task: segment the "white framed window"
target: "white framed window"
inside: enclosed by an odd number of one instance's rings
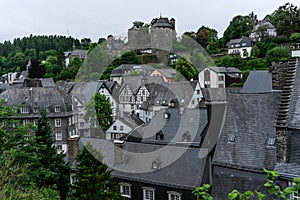
[[[38,123],[38,119],[34,119],[33,122],[33,126],[35,126],[36,127]]]
[[[300,191],[298,190],[294,192],[290,195],[291,200],[292,199],[295,200],[300,200]],[[288,185],[289,183],[289,187],[293,187],[294,185],[295,184],[291,181],[289,181]]]
[[[63,150],[62,145],[56,145],[56,148],[58,152],[62,152]]]
[[[55,106],[55,112],[60,112],[60,106],[58,105],[59,106]]]
[[[22,123],[25,127],[29,122],[29,120],[28,119],[24,119],[23,121],[22,119]]]
[[[55,119],[55,127],[61,127],[61,119]]]
[[[24,114],[29,113],[30,109],[29,106],[23,106],[21,107],[20,108],[20,113]]]
[[[129,198],[131,198],[131,184],[125,183],[120,183],[120,188],[121,196]]]
[[[60,132],[56,133],[55,136],[56,140],[62,140],[62,133]]]
[[[143,190],[143,200],[155,200],[155,190],[154,188],[144,187]]]
[[[167,192],[168,194],[168,200],[181,200],[181,193],[180,193],[173,191],[169,191]]]

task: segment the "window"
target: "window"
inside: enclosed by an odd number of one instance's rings
[[[185,142],[190,142],[191,138],[191,135],[187,132],[185,132],[182,136],[182,141]]]
[[[223,88],[225,86],[222,84],[218,84],[219,89],[220,88]]]
[[[274,138],[268,138],[268,146],[275,146],[275,141],[277,140]]]
[[[61,127],[61,119],[55,119],[55,127]]]
[[[210,71],[209,70],[205,70],[204,73],[204,80],[206,81],[210,81]]]
[[[28,119],[24,119],[22,122],[22,123],[25,127],[29,122],[29,120]]]
[[[171,118],[170,117],[170,114],[167,110],[164,114],[164,118],[167,119]]]
[[[225,78],[221,75],[219,75],[218,78],[219,81],[223,81],[224,79]]]
[[[69,117],[68,120],[68,125],[71,125],[72,123],[72,117]]]
[[[159,167],[159,162],[157,161],[153,161],[152,164],[152,169],[158,169]]]
[[[120,130],[124,130],[124,128],[121,124],[120,129]]]
[[[233,134],[229,134],[228,137],[228,142],[231,143],[235,141],[235,135]]]
[[[60,106],[55,106],[55,112],[60,112]]]
[[[164,136],[165,135],[161,132],[163,131],[159,131],[156,135],[156,140],[163,140]]]
[[[296,189],[295,187],[295,183],[291,181],[288,182],[290,188],[292,188],[296,190],[290,195],[290,199],[296,200],[300,200],[300,193],[299,189]]]
[[[143,188],[143,200],[155,200],[155,189],[151,188]]]
[[[56,148],[58,152],[62,152],[63,148],[62,149],[62,145],[56,145]]]
[[[30,106],[22,106],[20,109],[20,113],[24,114],[25,113],[29,113],[30,108],[28,107]]]
[[[111,133],[111,139],[118,139],[118,133]]]
[[[120,188],[121,196],[131,198],[131,185],[127,183],[120,183]]]
[[[116,126],[113,126],[113,130],[117,130]]]
[[[38,113],[39,111],[39,107],[34,107],[33,110],[34,113]]]
[[[38,121],[39,120],[35,119],[33,121],[33,126],[35,126],[36,127],[38,123]]]
[[[166,192],[168,193],[168,200],[181,200],[181,194],[177,192],[171,191]]]
[[[84,122],[80,122],[80,127],[84,127]]]
[[[55,134],[56,140],[62,140],[62,133],[60,132]]]

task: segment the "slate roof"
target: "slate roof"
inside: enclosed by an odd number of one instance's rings
[[[130,72],[134,70],[139,69],[144,70],[147,76],[147,72],[152,72],[154,69],[155,68],[148,64],[139,65],[135,64],[123,64],[117,67],[118,68],[113,69],[110,75],[112,77],[116,77],[130,75]]]
[[[174,79],[177,73],[176,70],[172,69],[157,69],[161,74],[167,78],[169,78]]]
[[[227,106],[224,126],[216,147],[213,163],[217,165],[234,167],[242,169],[245,168],[262,171],[260,170],[264,167],[273,169],[276,162],[276,150],[275,146],[268,146],[268,142],[269,138],[276,138],[276,133],[275,124],[278,106],[280,99],[280,92],[272,92],[274,93],[256,94],[235,94],[229,93],[227,97]]]
[[[81,50],[77,49],[79,50],[75,50],[71,52],[72,57],[73,56],[77,56],[81,58],[81,59],[85,59],[87,55],[88,51],[89,50]]]
[[[115,170],[111,173],[114,177],[129,180],[158,185],[176,188],[192,190],[194,186],[200,186],[204,181],[204,172],[206,161],[206,157],[200,159],[198,155],[200,150],[196,148],[188,148],[169,146],[164,147],[160,152],[161,146],[157,145],[149,144],[133,143],[125,142],[125,148],[126,151],[125,155],[126,163],[124,164],[117,165],[114,167],[119,167],[123,169],[129,169],[134,172],[135,168],[141,168],[145,170],[149,170],[151,172],[137,173],[132,173]],[[183,152],[184,151],[186,152],[172,163],[166,166],[171,156],[170,155],[175,156]],[[156,160],[159,164],[159,169],[152,169],[152,163]],[[143,156],[143,153],[153,152],[158,150],[159,152],[152,155],[147,153],[147,156]],[[140,157],[135,154],[132,154],[126,152],[131,152],[137,153],[141,155],[143,159],[139,159]]]
[[[56,82],[56,87],[60,90],[64,92],[65,94],[69,94],[73,88],[73,86],[76,84],[73,82],[60,81],[62,80]]]
[[[300,129],[300,70],[299,59],[297,59],[296,73],[294,81],[292,94],[290,103],[289,107],[288,118],[288,125],[287,123],[288,128],[299,129]]]
[[[243,73],[242,71],[234,67],[225,67],[211,66],[206,67],[218,73],[223,73],[227,74],[228,72],[228,74],[233,73],[241,73],[239,74]]]
[[[170,102],[171,101],[177,99],[178,103],[179,103],[185,106],[188,106],[194,93],[197,83],[196,81],[182,81],[180,82],[170,82],[166,83],[164,82],[160,84],[151,83],[145,85],[150,94],[150,95],[145,103],[144,101],[140,108],[146,110],[155,105],[168,106]]]
[[[133,66],[136,66],[132,64],[123,64],[117,67],[118,68],[113,69],[110,75],[111,77],[122,76],[124,75],[126,71],[132,70]]]
[[[188,142],[194,142],[196,146],[200,146],[201,138],[203,137],[204,133],[207,123],[207,111],[203,109],[185,109],[181,115],[179,109],[175,108],[169,108],[167,109],[162,109],[152,118],[150,123],[145,127],[144,135],[143,136],[142,143],[168,144],[184,144],[183,137],[184,134],[188,134],[192,138]],[[162,140],[156,140],[156,134],[160,132],[164,135]],[[166,112],[169,114],[169,118],[167,120],[164,116]]]
[[[96,92],[97,87],[98,83],[97,81],[92,81],[88,82],[76,82],[71,92],[71,95],[75,97],[84,105],[89,102],[91,98]]]
[[[165,18],[161,17],[150,27],[153,28],[162,28],[160,27],[164,28],[166,27],[170,28],[173,28],[168,19],[169,18]]]
[[[249,47],[253,45],[252,44],[251,40],[247,37],[244,37],[236,39],[232,39],[227,43],[227,47],[230,48],[238,48],[234,46],[235,47],[231,47],[231,45],[240,44],[240,47],[239,48],[245,47]],[[246,46],[242,46],[242,43],[246,43],[247,44]]]
[[[255,71],[251,71],[241,91],[241,93],[268,93],[272,92],[272,73],[266,70],[259,70]]]
[[[35,117],[39,115],[39,113],[33,113],[33,111],[32,111],[34,107],[38,107],[41,109],[48,107],[50,110],[49,117],[62,116],[66,116],[67,112],[70,111],[66,104],[65,105],[65,100],[61,93],[53,87],[52,88],[48,87],[47,88],[41,87],[21,87],[23,88],[17,87],[19,88],[12,88],[8,89],[2,93],[0,94],[0,98],[4,98],[6,101],[5,105],[12,106],[16,106],[25,105],[30,106],[31,110],[29,115],[26,115],[26,118]],[[60,105],[60,112],[56,113],[54,111],[56,105]]]

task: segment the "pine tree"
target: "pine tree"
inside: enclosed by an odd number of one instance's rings
[[[111,177],[111,172],[105,164],[100,161],[102,158],[101,154],[94,149],[90,144],[87,144],[81,152],[77,157],[77,161],[78,163],[76,167],[75,177],[76,181],[74,184],[73,189],[74,193],[73,194],[74,199],[79,200],[117,200],[122,199],[121,195],[119,191],[119,187],[112,176]],[[89,152],[92,151],[92,153]]]
[[[69,193],[70,181],[70,168],[68,164],[64,160],[65,154],[58,154],[55,147],[53,146],[53,142],[50,124],[45,110],[42,110],[40,118],[38,120],[36,134],[36,142],[38,146],[37,151],[37,155],[40,159],[38,164],[37,162],[32,174],[33,178],[39,187],[51,187],[54,189],[58,189],[61,195],[61,199],[65,199]]]

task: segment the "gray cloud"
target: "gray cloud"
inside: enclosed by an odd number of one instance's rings
[[[1,5],[0,11],[1,15],[0,22],[0,41],[11,40],[16,37],[20,37],[27,36],[31,34],[45,35],[54,34],[70,35],[77,38],[90,37],[94,42],[100,37],[105,37],[110,34],[117,35],[127,31],[135,20],[139,20],[148,23],[155,17],[159,17],[160,13],[164,16],[176,18],[177,31],[180,33],[187,31],[197,30],[200,26],[204,25],[215,28],[221,36],[233,17],[239,14],[245,15],[253,11],[261,18],[272,12],[281,5],[287,2],[282,0],[255,0],[249,1],[227,0],[216,0],[204,1],[198,0],[178,1],[156,0],[151,1],[129,0],[103,0],[99,1],[95,0],[74,0],[70,1],[64,0],[54,0],[50,1],[36,0],[19,1],[17,0],[5,0]],[[298,6],[300,0],[290,0],[290,2]]]

